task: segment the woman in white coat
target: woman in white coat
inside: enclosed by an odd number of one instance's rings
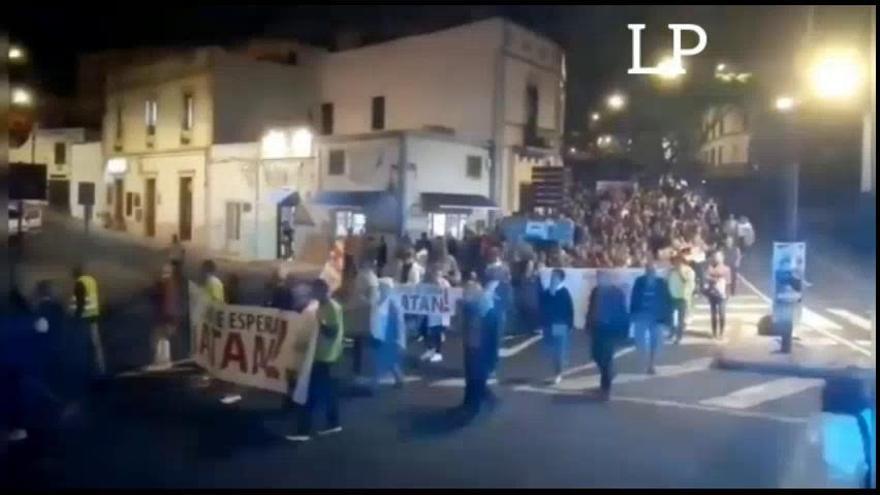
[[[403,312],[393,295],[394,280],[390,278],[380,278],[378,288],[378,295],[371,315],[370,328],[375,367],[373,382],[374,387],[378,387],[381,380],[387,373],[391,372],[396,387],[401,387],[404,382],[400,363],[402,355],[406,347],[406,330]]]

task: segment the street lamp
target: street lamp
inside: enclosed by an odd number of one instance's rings
[[[11,102],[13,105],[24,106],[29,106],[32,104],[33,100],[31,93],[27,89],[18,87],[20,88],[13,88],[11,95]]]
[[[599,121],[601,117],[599,113],[597,112],[593,112],[591,115],[591,120],[594,122]]]
[[[619,93],[614,93],[607,98],[607,104],[610,109],[614,111],[618,111],[622,109],[626,104],[626,100],[625,96]]]
[[[675,80],[685,73],[685,71],[680,61],[672,57],[665,57],[658,63],[657,68],[659,71],[658,75],[661,79],[668,80]]]
[[[813,92],[818,98],[826,100],[841,100],[851,98],[857,94],[861,85],[863,77],[863,68],[855,52],[851,50],[831,50],[820,55],[811,66],[808,73],[810,85]]]
[[[774,105],[776,110],[784,113],[789,112],[795,108],[796,102],[794,98],[787,96],[779,96],[775,101]]]
[[[17,62],[22,62],[25,58],[25,54],[24,50],[20,47],[15,45],[10,45],[8,52],[8,57],[10,61]]]

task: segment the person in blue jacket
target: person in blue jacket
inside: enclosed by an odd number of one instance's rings
[[[671,327],[673,310],[671,297],[666,280],[657,274],[656,267],[653,260],[649,260],[646,265],[644,274],[638,277],[635,282],[632,291],[630,305],[630,314],[634,329],[636,343],[643,357],[647,359],[646,373],[655,374],[655,358],[662,343],[665,329]]]

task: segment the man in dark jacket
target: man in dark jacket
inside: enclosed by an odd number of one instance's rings
[[[633,320],[636,342],[643,356],[647,355],[647,374],[655,374],[654,362],[656,355],[663,340],[663,333],[672,323],[672,303],[667,281],[657,275],[656,268],[653,260],[649,260],[645,268],[645,273],[637,278],[633,286],[630,304],[630,314]]]
[[[600,384],[599,397],[603,400],[609,399],[613,375],[613,363],[615,347],[627,337],[629,326],[629,316],[627,312],[625,295],[621,289],[609,283],[606,271],[600,270],[597,274],[597,285],[590,293],[585,326],[591,337],[592,355],[600,372]]]
[[[555,386],[560,383],[565,365],[568,351],[569,334],[573,326],[573,319],[574,315],[572,298],[567,288],[562,285],[565,278],[565,271],[556,267],[552,272],[548,289],[544,290],[541,297],[542,325],[544,332],[544,339],[549,344],[553,354],[555,375],[552,382]]]

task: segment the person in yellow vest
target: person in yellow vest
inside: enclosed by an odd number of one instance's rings
[[[97,282],[94,277],[85,273],[82,266],[78,266],[73,269],[73,277],[75,282],[74,291],[71,302],[71,311],[78,328],[88,329],[92,346],[95,369],[99,375],[104,375],[106,371],[105,357],[102,345],[98,322],[100,315],[100,308],[98,288]]]
[[[216,263],[212,260],[205,260],[202,265],[202,287],[205,292],[212,301],[220,303],[226,303],[224,285],[220,278],[216,275]]]
[[[338,393],[334,370],[342,354],[344,331],[342,307],[338,302],[331,298],[328,283],[321,279],[315,279],[312,284],[312,294],[319,303],[316,315],[319,327],[314,359],[309,379],[307,403],[300,411],[296,435],[288,435],[285,439],[297,442],[308,441],[311,437],[311,420],[314,409],[320,404],[325,409],[327,425],[325,429],[318,432],[319,436],[340,432],[342,428],[339,419]]]

